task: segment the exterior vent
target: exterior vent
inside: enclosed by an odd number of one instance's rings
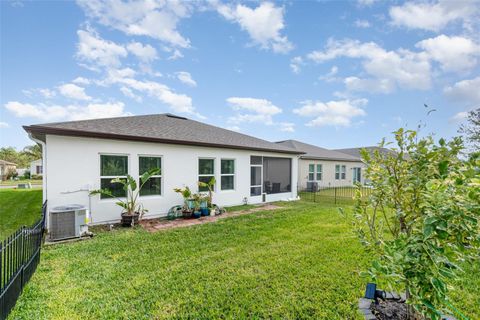
[[[166,116],[170,118],[172,118],[184,120],[189,120],[185,117],[183,117],[167,113]]]
[[[87,219],[87,211],[84,206],[75,204],[73,205],[69,205],[54,207],[50,212],[50,240],[54,241],[59,240],[79,237],[88,232]]]
[[[267,194],[266,193],[262,193],[262,202],[266,202],[266,196]]]

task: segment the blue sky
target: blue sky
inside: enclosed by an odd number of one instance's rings
[[[119,1],[85,2],[40,1],[36,2],[1,1],[1,36],[0,146],[10,145],[20,148],[31,143],[21,125],[102,117],[170,112],[269,140],[296,139],[329,148],[374,145],[400,126],[414,128],[422,121],[428,123],[423,132],[445,137],[453,137],[467,110],[480,106],[480,3],[476,1],[389,2],[370,0],[357,1],[227,2],[214,1],[184,2],[153,1],[130,3]],[[436,110],[428,116],[424,103]]]

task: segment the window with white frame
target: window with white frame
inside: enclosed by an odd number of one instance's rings
[[[316,167],[316,179],[317,181],[321,181],[322,179],[323,168],[322,164],[317,164]]]
[[[234,190],[235,188],[235,163],[234,159],[221,159],[221,190]]]
[[[118,197],[126,197],[126,192],[123,187],[120,183],[111,183],[112,180],[116,178],[126,179],[128,172],[128,155],[100,155],[100,183],[101,189],[106,189],[111,192],[113,196]],[[101,194],[101,199],[109,198],[107,195]]]
[[[140,191],[140,196],[161,195],[162,190],[161,189],[162,176],[161,167],[161,157],[155,156],[139,156],[139,177],[140,177],[145,173],[150,171],[154,169],[159,169],[160,171],[155,175],[149,178],[145,183],[139,178],[139,184],[144,183],[143,187]]]
[[[315,165],[313,164],[309,164],[308,180],[310,181],[314,181],[315,175]]]
[[[198,181],[200,182],[209,183],[214,176],[215,176],[215,167],[214,163],[215,163],[214,159],[208,158],[199,158],[198,171]],[[201,192],[208,191],[208,187],[199,186],[199,192]]]
[[[346,178],[346,165],[336,165],[335,168],[335,179],[338,180],[345,180]]]

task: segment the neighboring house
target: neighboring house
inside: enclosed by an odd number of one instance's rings
[[[334,149],[334,151],[336,151],[344,153],[355,157],[362,158],[360,150],[365,149],[370,153],[374,153],[376,151],[378,151],[381,155],[390,154],[396,154],[393,150],[376,146],[368,146],[366,147],[349,148],[341,149]]]
[[[295,140],[287,140],[276,143],[305,153],[299,157],[298,174],[298,186],[301,190],[308,189],[312,189],[315,185],[319,187],[342,186],[350,186],[357,182],[364,183],[363,170],[365,166],[359,157],[352,156],[347,154],[319,147],[314,145],[308,144]]]
[[[12,171],[16,171],[16,164],[14,163],[3,160],[0,160],[0,180],[2,181],[7,179],[7,177],[8,173]]]
[[[16,170],[18,177],[23,177],[28,170],[29,172],[29,169],[25,168],[17,168]]]
[[[42,159],[38,159],[33,161],[30,163],[30,174],[31,176],[35,175],[39,176],[43,176],[43,166]]]
[[[123,191],[110,182],[113,178],[124,177],[129,174],[138,180],[143,171],[160,166],[161,172],[148,183],[139,198],[147,211],[146,218],[165,216],[172,206],[182,204],[183,198],[172,190],[177,187],[189,186],[193,192],[198,192],[198,180],[207,181],[215,176],[216,182],[213,202],[222,206],[240,205],[246,201],[251,204],[297,198],[298,155],[302,153],[291,148],[225,129],[169,114],[160,114],[33,125],[23,127],[34,141],[42,144],[44,163],[44,200],[48,199],[48,209],[61,205],[80,204],[90,207],[93,224],[119,221],[121,209],[115,204],[116,200],[95,195],[89,198],[89,190],[107,188],[119,196],[125,195]]]

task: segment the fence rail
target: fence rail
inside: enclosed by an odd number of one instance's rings
[[[0,242],[0,319],[4,320],[14,306],[24,287],[34,273],[40,260],[40,253],[45,227],[46,201],[42,207],[42,213],[41,218],[30,227],[23,226],[4,240]]]
[[[318,186],[316,185],[309,188],[298,188],[298,195],[301,199],[306,201],[322,203],[341,204],[353,204],[354,202],[353,196],[354,197],[357,186]],[[372,193],[372,188],[369,186],[359,186],[362,196],[367,196]]]

